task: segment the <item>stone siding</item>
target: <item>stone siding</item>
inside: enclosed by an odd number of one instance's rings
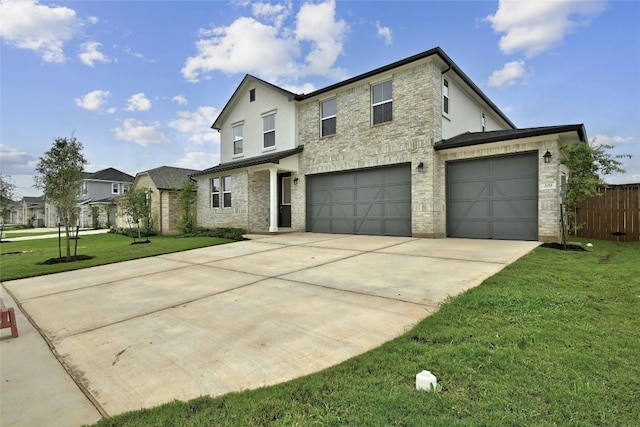
[[[249,203],[248,192],[248,175],[247,171],[242,170],[240,171],[229,171],[214,175],[203,175],[195,178],[198,184],[197,211],[197,221],[198,227],[210,228],[227,227],[235,227],[250,230],[248,219],[248,207]],[[214,177],[222,177],[225,176],[231,176],[232,186],[232,207],[214,208],[211,207],[211,187],[210,180]]]
[[[433,237],[433,205],[431,201],[431,189],[433,185],[433,142],[441,138],[441,70],[431,60],[397,70],[387,78],[392,79],[393,121],[377,125],[371,125],[371,85],[385,80],[377,78],[373,81],[363,81],[341,89],[335,94],[337,108],[336,135],[320,138],[320,100],[329,99],[331,95],[309,100],[300,104],[298,112],[299,124],[299,140],[305,147],[301,157],[298,185],[293,188],[292,226],[297,229],[304,224],[306,212],[304,196],[305,180],[303,176],[338,171],[411,163],[412,178],[412,231],[414,235]],[[425,166],[422,171],[417,171],[417,165],[422,162]]]
[[[458,160],[523,153],[537,151],[538,156],[538,232],[540,241],[558,241],[560,234],[560,186],[559,143],[557,139],[548,137],[540,137],[504,142],[457,148],[437,152],[436,178],[433,197],[434,201],[434,212],[436,212],[435,234],[442,237],[446,236],[446,162]],[[542,156],[548,149],[552,155],[552,162],[548,164],[544,163]]]

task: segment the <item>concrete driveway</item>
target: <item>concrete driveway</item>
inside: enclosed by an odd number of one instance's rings
[[[476,285],[535,248],[538,242],[495,241],[458,239],[420,239],[397,237],[355,236],[304,233],[269,236],[251,236],[251,240],[70,272],[2,283],[50,342],[65,367],[91,396],[101,413],[111,415],[160,404],[176,399],[184,400],[203,395],[216,395],[278,383],[327,368],[369,350],[405,332],[422,319],[435,311],[448,296],[456,295]]]

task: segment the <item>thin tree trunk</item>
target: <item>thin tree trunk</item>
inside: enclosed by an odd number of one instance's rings
[[[71,261],[71,255],[70,238],[69,219],[65,217],[65,222],[66,242],[66,259],[68,262]]]

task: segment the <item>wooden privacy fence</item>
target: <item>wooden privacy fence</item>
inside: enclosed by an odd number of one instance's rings
[[[581,237],[622,242],[640,242],[640,184],[625,184],[623,185],[612,185],[598,189],[601,196],[595,196],[585,200],[576,207],[576,224],[583,224],[576,234]]]

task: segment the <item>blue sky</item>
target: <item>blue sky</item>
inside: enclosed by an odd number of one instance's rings
[[[83,143],[88,172],[112,167],[131,174],[165,165],[201,169],[219,164],[219,135],[209,127],[247,72],[298,93],[308,92],[438,46],[520,127],[584,123],[590,140],[614,145],[613,153],[634,154],[632,160],[624,160],[627,174],[608,177],[608,183],[640,183],[640,2],[634,1],[372,1],[258,2],[238,1],[66,1],[1,0],[0,161],[2,174],[11,176],[19,196],[40,194],[32,185],[35,165],[56,138],[74,135]]]

